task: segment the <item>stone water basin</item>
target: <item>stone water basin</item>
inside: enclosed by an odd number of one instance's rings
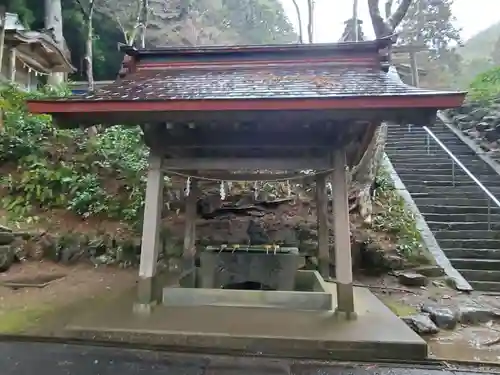
[[[182,279],[177,286],[168,286],[163,289],[162,302],[163,306],[227,306],[244,307],[277,308],[293,310],[326,311],[332,310],[333,299],[331,294],[327,292],[324,281],[317,271],[307,271],[297,270],[293,278],[293,290],[261,290],[214,288],[202,288],[199,281],[195,287],[189,287],[190,282],[184,282],[184,280],[191,280],[193,275],[188,274]],[[200,268],[196,268],[193,272],[200,273]],[[200,281],[200,274],[194,278]]]

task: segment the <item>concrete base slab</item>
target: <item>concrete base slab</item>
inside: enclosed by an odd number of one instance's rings
[[[157,346],[172,350],[201,351],[208,353],[249,353],[264,355],[304,358],[351,360],[421,360],[427,358],[427,344],[367,289],[355,287],[355,303],[358,319],[346,320],[336,316],[333,310],[327,312],[241,307],[200,306],[192,307],[176,307],[156,306],[148,316],[135,315],[132,310],[133,297],[82,314],[67,326],[66,333],[69,337],[88,339],[127,342],[147,346]],[[336,292],[335,284],[326,284],[335,300]]]

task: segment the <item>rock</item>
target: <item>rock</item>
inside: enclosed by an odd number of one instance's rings
[[[29,247],[27,246],[28,242],[20,237],[16,237],[14,241],[10,244],[10,247],[14,253],[16,262],[17,261],[24,261],[28,259],[30,255],[28,251]]]
[[[1,225],[0,225],[0,232],[7,232],[11,233],[13,231],[9,228],[5,226]]]
[[[430,319],[435,323],[437,327],[443,329],[452,330],[456,327],[458,323],[459,317],[457,313],[448,308],[429,305],[424,305],[421,310],[425,313],[429,314]]]
[[[250,219],[249,224],[247,230],[247,234],[249,239],[249,243],[252,245],[263,245],[270,244],[270,239],[266,232],[264,228],[255,221]]]
[[[437,334],[439,331],[439,329],[427,314],[417,314],[408,316],[401,318],[410,328],[420,335],[426,335]]]
[[[500,117],[495,115],[491,115],[491,114],[484,117],[483,118],[481,122],[481,123],[485,123],[489,125],[495,125],[499,123],[500,121]]]
[[[446,286],[445,282],[438,280],[433,280],[432,282],[432,286],[433,285],[436,287],[442,288],[446,287]]]
[[[11,232],[1,231],[0,232],[0,246],[4,245],[8,245],[12,243],[14,240],[14,236]]]
[[[484,132],[485,130],[490,128],[490,124],[486,122],[483,121],[475,125],[475,129],[480,132]],[[462,127],[461,129],[463,129]]]
[[[458,310],[458,319],[461,324],[475,325],[488,322],[498,318],[498,315],[493,311],[482,307],[470,306],[460,306]]]
[[[484,136],[486,140],[490,142],[494,142],[500,139],[500,133],[497,132],[496,129],[487,129],[485,132]]]
[[[14,261],[14,253],[10,246],[7,246],[3,245],[5,246],[0,246],[0,272],[5,272],[9,270],[12,265]]]
[[[473,139],[477,139],[481,137],[481,134],[474,128],[464,131],[464,135],[465,134],[471,138]]]
[[[384,258],[383,259],[385,267],[391,270],[400,270],[404,269],[405,265],[405,259],[401,256],[394,254],[385,254]]]
[[[469,117],[474,120],[476,121],[480,121],[481,120],[486,116],[487,116],[489,112],[488,109],[484,108],[478,108],[473,110],[469,113]]]
[[[445,275],[445,273],[444,269],[436,265],[431,265],[427,266],[423,266],[415,268],[412,271],[418,274],[420,274],[424,276],[432,278],[437,277],[441,277]]]
[[[271,231],[270,230],[268,234],[271,242],[279,245],[285,247],[299,247],[299,242],[295,230],[291,228],[282,228],[284,229]]]
[[[419,287],[427,285],[429,279],[425,276],[417,273],[413,273],[405,272],[404,273],[400,273],[398,276],[398,280],[402,285],[406,286],[410,286]]]

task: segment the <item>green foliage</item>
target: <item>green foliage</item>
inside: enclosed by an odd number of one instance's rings
[[[150,19],[151,29],[161,36],[161,40],[155,40],[154,44],[163,45],[180,44],[175,41],[186,44],[196,44],[201,42],[189,35],[178,35],[183,33],[200,34],[211,34],[209,42],[213,44],[234,44],[238,43],[251,44],[284,43],[295,41],[296,37],[279,0],[177,0],[169,3],[173,8],[177,4],[187,7],[188,14],[180,20],[165,17],[165,5],[158,1],[151,5]],[[114,79],[122,61],[123,55],[116,46],[120,42],[125,42],[123,33],[118,24],[136,23],[133,13],[123,2],[111,1],[98,1],[93,21],[95,39],[93,44],[94,78],[100,80]],[[84,18],[76,0],[61,0],[63,16],[63,33],[70,51],[73,64],[79,70],[69,78],[75,81],[84,80],[85,29]],[[44,8],[42,0],[1,0],[7,7],[8,11],[18,13],[23,23],[32,30],[44,29]],[[119,19],[118,13],[128,19]],[[162,33],[157,33],[158,29],[162,29]]]
[[[400,33],[397,38],[404,44],[424,44],[430,48],[431,59],[444,59],[449,60],[453,54],[453,45],[461,42],[460,31],[454,24],[456,20],[452,13],[453,0],[421,0],[413,2],[399,27]]]
[[[110,128],[95,138],[90,138],[80,130],[62,130],[54,128],[49,116],[32,115],[27,113],[24,103],[27,98],[47,95],[47,93],[25,93],[18,91],[13,87],[9,87],[0,92],[4,114],[4,129],[0,146],[0,168],[10,173],[4,173],[0,180],[0,188],[5,192],[2,204],[13,216],[25,216],[41,210],[60,209],[70,210],[83,218],[102,215],[136,224],[141,218],[145,185],[143,176],[146,165],[147,151],[141,140],[141,132],[139,128]]]
[[[487,103],[499,97],[500,95],[500,66],[499,66],[477,75],[470,85],[469,90],[469,99],[482,102]]]
[[[387,171],[381,169],[376,177],[375,202],[381,209],[373,218],[373,226],[377,231],[386,232],[397,237],[398,241],[398,250],[407,257],[411,258],[416,257],[421,255],[423,250],[420,231],[417,229],[414,214],[407,208],[403,199],[397,191]]]

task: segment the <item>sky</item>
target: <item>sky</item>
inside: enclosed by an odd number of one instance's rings
[[[344,21],[348,19],[352,16],[352,0],[315,0],[315,33],[314,42],[337,42],[341,35],[344,27]],[[456,25],[462,28],[462,38],[465,40],[494,23],[500,21],[500,13],[492,11],[491,5],[496,1],[492,0],[455,0],[452,11],[457,19]],[[370,18],[368,13],[367,0],[359,0],[359,4],[358,17],[364,21],[363,31],[367,37],[373,37]],[[281,0],[285,10],[290,20],[296,25],[298,24],[296,12],[292,0]],[[297,0],[301,11],[305,35],[307,29],[305,25],[307,21],[307,0]],[[384,1],[380,1],[382,10]]]

